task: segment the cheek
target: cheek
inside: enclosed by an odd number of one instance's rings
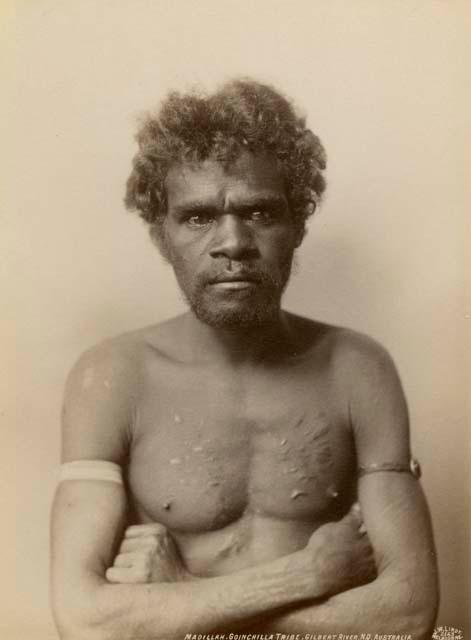
[[[174,256],[182,263],[191,263],[200,258],[206,253],[207,253],[211,238],[211,233],[202,229],[200,232],[193,232],[190,234],[181,233],[177,238],[173,238],[171,242],[168,243],[171,248],[172,254]]]
[[[296,247],[294,240],[294,235],[291,230],[281,229],[269,233],[271,234],[259,237],[259,246],[262,256],[275,263],[279,262],[283,264],[292,259],[293,254]]]

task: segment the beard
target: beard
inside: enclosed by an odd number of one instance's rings
[[[211,288],[215,273],[208,273],[198,274],[190,279],[184,264],[179,261],[172,261],[175,274],[184,298],[197,318],[213,328],[238,330],[246,330],[264,326],[278,320],[282,295],[291,275],[292,255],[289,255],[278,267],[275,274],[266,271],[252,266],[245,266],[240,269],[247,278],[255,281],[255,286],[238,291],[225,291],[218,294]],[[221,267],[218,272],[224,271]]]

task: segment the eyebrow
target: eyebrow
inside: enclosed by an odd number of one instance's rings
[[[188,201],[190,202],[183,203],[174,207],[173,210],[176,215],[198,214],[207,212],[212,213],[217,212],[217,208],[214,204],[208,203],[201,201]]]
[[[243,200],[234,204],[230,204],[229,211],[244,212],[258,208],[266,208],[273,207],[278,209],[287,207],[287,201],[284,197],[276,195],[267,195],[259,194],[252,197],[247,197]],[[176,205],[173,210],[176,215],[196,215],[202,213],[211,213],[216,214],[221,210],[213,203],[195,200]]]

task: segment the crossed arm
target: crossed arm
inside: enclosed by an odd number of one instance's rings
[[[405,540],[399,561],[376,555],[381,570],[376,578],[368,552],[369,542],[360,535],[365,523],[361,524],[360,511],[353,510],[342,521],[322,527],[314,533],[307,547],[298,557],[304,559],[306,569],[314,572],[317,580],[311,582],[312,590],[308,600],[299,604],[294,597],[289,607],[277,611],[267,602],[256,620],[250,617],[241,626],[250,631],[306,634],[357,633],[411,634],[414,638],[427,636],[434,619],[434,604],[436,600],[433,546],[424,546],[418,554],[417,549]],[[186,571],[178,555],[178,551],[164,526],[156,524],[129,527],[121,546],[120,550],[106,576],[113,583],[135,583],[181,581],[192,579]],[[414,540],[429,526],[428,516],[419,486],[411,476],[391,477],[387,472],[378,477],[362,484],[362,494],[371,493],[364,501],[378,518],[367,516],[366,521],[370,523],[370,535],[375,539],[383,537],[396,539],[396,545],[402,536]],[[411,498],[407,495],[410,491],[418,493],[414,511],[419,510],[419,518],[412,520],[404,509]],[[290,569],[293,556],[287,559],[287,578]],[[388,508],[381,507],[386,499]],[[270,565],[266,565],[262,570],[270,570]],[[404,486],[393,486],[399,482]],[[232,625],[231,631],[238,630]],[[290,583],[286,580],[287,590]]]
[[[378,574],[371,582],[371,562],[362,536],[358,532],[358,517],[351,513],[343,522],[326,524],[315,532],[306,548],[268,563],[225,576],[193,580],[183,574],[172,581],[164,577],[151,584],[115,584],[106,579],[107,569],[112,566],[125,530],[126,496],[121,486],[112,483],[96,481],[67,481],[59,487],[54,504],[52,522],[52,597],[54,614],[62,640],[139,640],[181,638],[186,634],[241,629],[297,633],[409,633],[414,638],[426,638],[434,620],[437,604],[437,580],[433,543],[427,510],[418,482],[408,474],[382,472],[363,477],[359,484],[359,499],[364,520],[374,553]],[[406,410],[397,378],[387,363],[382,362],[371,374],[377,395],[360,391],[351,407],[359,464],[391,460],[406,463],[409,455]],[[83,398],[72,381],[72,395],[64,421],[64,460],[83,458],[118,461],[123,447],[117,427],[127,421],[125,396],[130,386],[125,376],[120,393],[120,380],[113,382],[118,401],[89,389]],[[381,412],[382,426],[372,435],[374,417]],[[109,437],[103,438],[103,428],[109,424]],[[94,372],[99,381],[110,365],[105,365],[105,372]]]
[[[357,515],[351,513],[345,520],[318,534],[305,549],[268,563],[222,577],[193,579],[188,575],[171,576],[172,570],[161,573],[160,581],[149,584],[116,584],[106,580],[107,567],[112,565],[118,539],[122,534],[126,505],[123,489],[111,483],[96,481],[66,481],[58,490],[53,511],[53,582],[52,587],[54,611],[59,632],[64,639],[96,639],[131,640],[155,638],[182,638],[188,632],[234,631],[244,625],[255,625],[264,616],[290,605],[326,596],[362,580],[370,579],[372,563],[368,553],[368,543],[358,530],[360,522]],[[321,548],[327,543],[333,546],[327,555]],[[168,566],[168,558],[162,558],[162,565]]]

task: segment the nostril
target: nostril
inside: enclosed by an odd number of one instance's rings
[[[226,219],[225,215],[219,222],[210,250],[210,254],[214,257],[224,256],[233,259],[243,256],[247,253],[253,253],[254,249],[254,245],[252,233],[246,227],[243,222],[237,219],[232,219],[229,215]]]

